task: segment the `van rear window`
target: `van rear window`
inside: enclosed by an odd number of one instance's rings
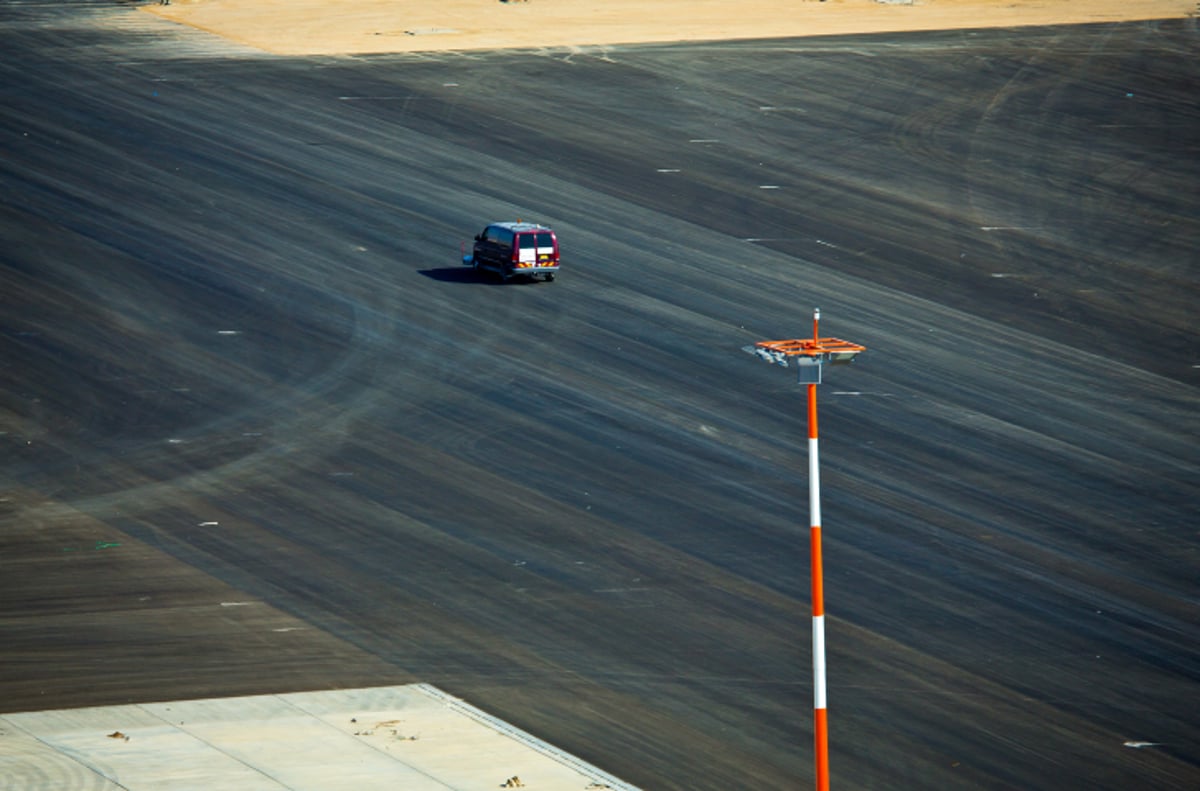
[[[551,234],[547,233],[537,233],[537,246],[543,248],[553,247],[553,239]]]
[[[531,249],[537,246],[537,239],[535,238],[535,234],[528,233],[519,234],[519,247],[522,249]]]

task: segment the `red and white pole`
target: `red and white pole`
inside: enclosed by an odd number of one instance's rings
[[[810,521],[811,590],[813,625],[813,667],[815,766],[817,791],[828,791],[830,786],[828,756],[828,730],[826,700],[823,570],[822,554],[817,410],[817,384],[810,383],[807,387],[808,415],[808,442]],[[818,341],[819,310],[814,310],[814,342]]]
[[[811,594],[813,618],[814,721],[815,761],[817,791],[828,791],[830,780],[828,752],[828,731],[826,701],[825,619],[823,586],[817,410],[817,385],[821,382],[823,368],[834,361],[845,363],[852,361],[858,353],[866,351],[866,347],[836,338],[821,338],[819,332],[820,310],[815,308],[813,316],[813,336],[811,340],[799,339],[760,341],[745,350],[769,362],[787,365],[786,358],[799,358],[799,381],[808,385],[808,444],[810,511]]]

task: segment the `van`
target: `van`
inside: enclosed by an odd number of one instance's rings
[[[516,276],[521,276],[548,281],[554,280],[559,266],[559,250],[557,238],[553,230],[542,225],[517,221],[492,223],[476,236],[472,254],[464,257],[464,264],[472,266],[477,272],[493,272],[502,282]]]

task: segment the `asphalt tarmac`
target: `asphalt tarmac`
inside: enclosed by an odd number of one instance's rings
[[[812,786],[812,710],[805,407],[794,371],[765,366],[739,349],[757,340],[807,336],[817,306],[823,332],[869,347],[855,365],[830,369],[819,393],[831,766],[837,789],[1193,789],[1200,786],[1200,444],[1197,251],[1200,247],[1200,52],[1195,21],[663,46],[362,57],[275,58],[134,13],[128,4],[7,2],[0,16],[0,483],[0,712],[429,682],[644,789],[798,789]],[[491,220],[519,218],[553,225],[563,246],[563,272],[554,284],[490,283],[460,266],[461,245]]]

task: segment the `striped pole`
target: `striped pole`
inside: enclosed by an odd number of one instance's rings
[[[828,734],[826,697],[823,574],[821,535],[820,491],[817,416],[817,384],[808,384],[808,449],[810,492],[810,536],[813,662],[815,762],[817,791],[829,791]]]
[[[830,786],[828,758],[828,730],[826,700],[823,571],[821,526],[817,404],[817,384],[807,384],[810,521],[810,537],[813,662],[815,767],[817,791],[828,791]],[[819,343],[819,309],[815,309],[813,323],[814,344]]]
[[[812,339],[762,340],[743,349],[767,362],[787,366],[789,358],[798,358],[800,382],[807,384],[808,414],[808,441],[810,520],[811,592],[813,619],[813,662],[815,763],[817,791],[828,791],[830,783],[826,699],[826,667],[824,621],[823,566],[822,556],[817,413],[817,386],[821,381],[823,368],[828,364],[849,363],[867,347],[836,338],[821,338],[819,332],[820,310],[814,309]]]

